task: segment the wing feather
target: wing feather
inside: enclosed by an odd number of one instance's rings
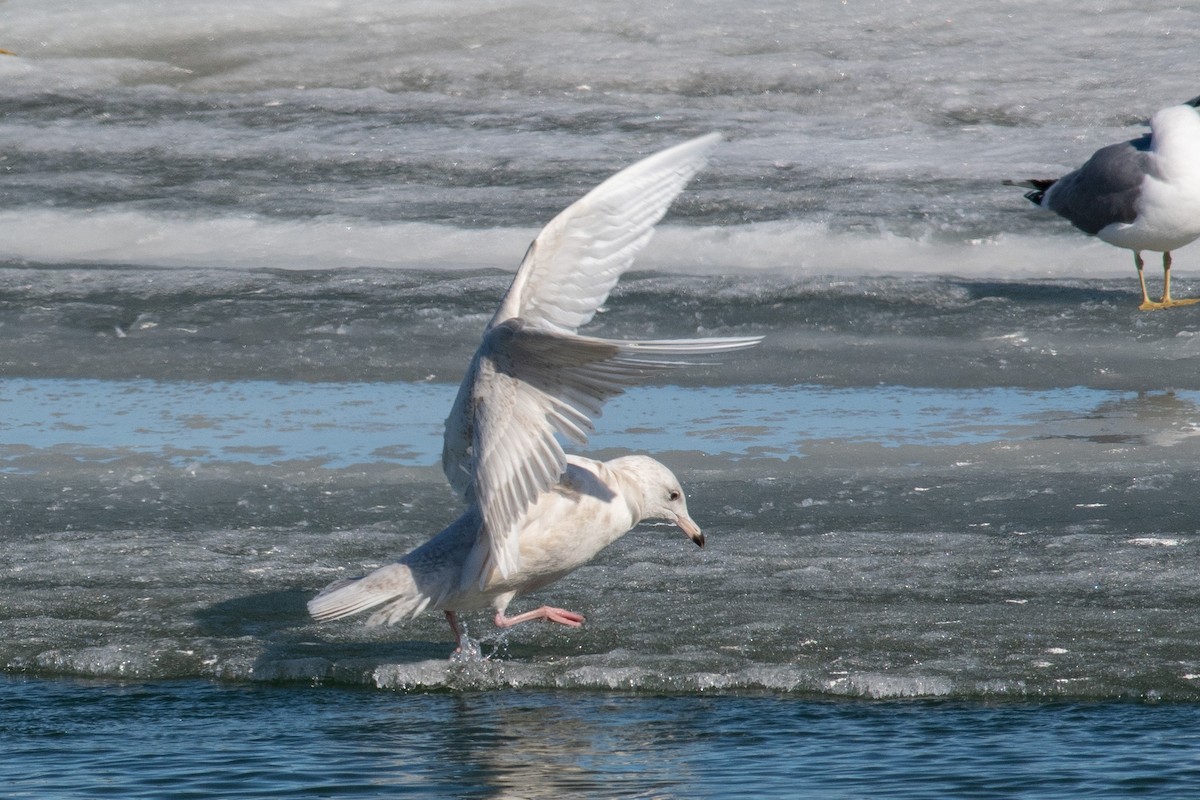
[[[533,325],[573,332],[592,318],[620,277],[653,235],[653,228],[691,177],[705,165],[708,156],[722,137],[714,132],[659,152],[613,175],[551,220],[533,241],[491,324],[518,317]]]
[[[483,516],[480,545],[472,553],[481,578],[487,573],[485,559],[506,578],[518,567],[517,527],[530,505],[559,480],[567,461],[558,436],[585,445],[605,401],[655,372],[687,364],[687,357],[738,350],[756,344],[760,338],[618,341],[576,336],[575,331],[593,317],[623,273],[652,236],[654,226],[721,139],[715,132],[666,149],[615,174],[555,217],[532,242],[476,353],[447,420],[442,466],[453,488],[469,503],[477,503]]]
[[[614,341],[539,330],[512,319],[488,332],[477,356],[479,365],[472,395],[473,424],[471,473],[474,498],[483,510],[483,535],[489,538],[490,559],[502,576],[508,577],[518,566],[518,526],[529,505],[558,481],[566,465],[566,457],[556,433],[583,445],[593,430],[592,418],[600,415],[603,403],[653,373],[692,363],[687,361],[665,360],[662,356],[689,356],[733,351],[756,345],[761,337],[686,340]]]

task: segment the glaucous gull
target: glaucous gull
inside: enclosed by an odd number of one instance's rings
[[[461,648],[462,636],[456,613],[494,607],[496,626],[505,627],[537,618],[575,627],[584,621],[580,614],[547,606],[510,617],[505,612],[513,598],[552,583],[585,563],[643,519],[658,518],[674,522],[699,546],[704,536],[689,515],[679,482],[666,466],[646,456],[624,456],[604,463],[565,454],[556,433],[583,445],[602,404],[649,374],[687,364],[680,357],[740,350],[758,343],[762,337],[621,341],[580,336],[575,331],[593,317],[684,185],[704,164],[721,137],[712,133],[657,153],[617,173],[555,217],[532,242],[467,371],[445,426],[443,469],[450,483],[467,504],[467,510],[444,530],[400,559],[361,578],[332,584],[307,604],[312,617],[326,621],[377,608],[367,624],[394,623],[430,610],[443,610]]]

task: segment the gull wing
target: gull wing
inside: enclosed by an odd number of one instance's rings
[[[621,275],[652,235],[652,229],[686,183],[705,163],[722,136],[712,132],[657,153],[613,175],[555,217],[534,239],[487,330],[516,317],[528,324],[562,332],[572,332],[594,316]],[[475,429],[472,396],[481,361],[478,351],[462,382],[444,429],[443,470],[454,491],[468,502],[474,500],[474,465],[472,457]]]
[[[1152,171],[1149,136],[1108,146],[1096,151],[1084,165],[1056,181],[1045,193],[1044,205],[1069,221],[1082,231],[1094,235],[1110,224],[1119,222],[1130,223],[1136,219],[1138,202],[1145,177]]]
[[[677,358],[739,350],[758,344],[762,337],[643,341],[615,341],[554,332],[527,325],[520,320],[510,320],[489,330],[471,368],[475,377],[469,389],[471,466],[465,494],[480,505],[491,563],[506,578],[518,567],[518,527],[528,506],[558,481],[566,466],[566,457],[556,433],[583,445],[593,429],[591,419],[600,415],[603,403],[653,373],[690,363]],[[487,571],[479,565],[463,574],[484,577]]]
[[[651,237],[656,224],[688,181],[702,168],[722,136],[712,132],[657,153],[613,175],[555,217],[541,231],[530,246],[489,328],[516,316],[533,325],[572,333],[592,318],[622,274]]]
[[[652,236],[652,229],[687,182],[701,168],[722,137],[714,132],[659,152],[615,174],[555,217],[532,242],[472,361],[446,423],[442,466],[452,487],[469,503],[479,503],[483,521],[479,552],[506,578],[518,565],[518,526],[529,505],[556,483],[567,465],[558,434],[583,445],[604,402],[653,372],[686,364],[677,358],[741,349],[758,343],[759,338],[702,339],[669,341],[614,341],[576,336],[575,331],[593,317],[619,278]],[[463,580],[485,579],[488,565],[473,556]]]

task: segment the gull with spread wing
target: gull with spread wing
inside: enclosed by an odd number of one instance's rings
[[[591,320],[685,184],[701,169],[721,136],[711,133],[657,153],[612,176],[554,218],[534,239],[468,368],[446,424],[442,466],[452,487],[467,502],[467,510],[440,533],[399,560],[362,578],[333,584],[307,604],[316,620],[336,619],[375,608],[368,625],[406,620],[428,610],[443,610],[461,648],[462,634],[456,613],[494,607],[496,626],[507,627],[536,618],[576,627],[584,621],[580,614],[547,606],[509,618],[505,612],[513,598],[552,583],[585,563],[644,519],[666,519],[676,524],[699,546],[704,536],[689,515],[679,482],[667,467],[647,456],[629,456],[601,462],[565,454],[557,435],[584,445],[604,402],[653,373],[687,364],[687,357],[739,350],[757,344],[761,337],[625,341],[579,336],[577,329]]]

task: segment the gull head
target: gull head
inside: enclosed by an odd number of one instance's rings
[[[609,464],[618,468],[634,496],[634,506],[639,508],[639,519],[664,519],[676,524],[697,546],[704,547],[705,538],[699,526],[689,515],[684,493],[676,476],[664,464],[645,456],[627,456],[615,460]]]

